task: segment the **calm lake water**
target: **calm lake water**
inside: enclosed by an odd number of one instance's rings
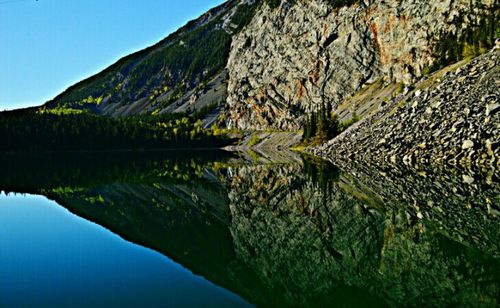
[[[56,203],[40,196],[22,195],[7,195],[1,194],[0,202],[0,306],[44,306],[48,307],[65,306],[197,306],[249,306],[243,299],[215,285],[155,251],[134,244],[123,239],[106,229],[73,214]]]
[[[489,172],[475,174],[453,169],[440,170],[410,169],[400,166],[372,166],[361,164],[346,164],[340,169],[328,163],[297,157],[278,163],[250,163],[222,152],[198,153],[112,153],[26,157],[5,157],[0,160],[0,200],[0,306],[149,306],[318,306],[362,307],[421,306],[499,306],[500,300],[500,188],[497,174]]]

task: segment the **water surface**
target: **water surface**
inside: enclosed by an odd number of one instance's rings
[[[49,307],[64,306],[192,306],[250,306],[239,297],[211,283],[202,277],[194,275],[187,269],[155,251],[128,242],[104,228],[77,216],[45,197],[28,195],[7,195],[1,194],[0,201],[0,305],[8,307],[19,306],[45,306]]]
[[[278,163],[253,163],[219,152],[209,153],[164,153],[94,154],[48,157],[4,158],[1,162],[0,190],[32,194],[27,197],[9,195],[0,198],[1,247],[0,274],[2,284],[0,305],[113,304],[160,306],[222,305],[293,306],[389,307],[394,306],[498,306],[500,299],[500,258],[499,181],[495,172],[476,173],[455,169],[409,169],[403,166],[372,166],[364,164],[345,164],[342,170],[328,163],[304,158]]]

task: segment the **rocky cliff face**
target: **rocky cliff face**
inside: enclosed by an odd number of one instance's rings
[[[467,63],[462,63],[434,75],[417,85],[417,88],[401,98],[396,98],[377,114],[364,120],[324,146],[312,150],[315,154],[338,161],[347,159],[358,160],[403,162],[408,165],[429,164],[458,164],[495,170],[500,163],[500,149],[499,145],[500,127],[499,80],[500,48],[495,48],[488,53]]]
[[[292,130],[300,128],[304,114],[318,109],[321,104],[331,104],[335,106],[367,84],[381,78],[391,81],[411,83],[446,56],[447,51],[439,50],[440,42],[450,37],[459,38],[465,36],[466,32],[478,25],[484,24],[484,18],[494,4],[492,0],[471,1],[467,0],[426,1],[422,0],[364,0],[349,6],[334,8],[324,0],[301,0],[297,1],[283,0],[278,8],[271,8],[265,3],[259,10],[255,17],[245,29],[234,37],[227,67],[229,72],[228,90],[229,118],[232,125],[244,129],[262,129],[271,128]]]

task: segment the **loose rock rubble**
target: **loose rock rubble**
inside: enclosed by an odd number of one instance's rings
[[[389,105],[374,116],[366,119],[335,139],[320,147],[310,150],[314,154],[337,161],[346,159],[353,160],[402,162],[408,165],[448,164],[490,169],[500,165],[500,109],[499,105],[500,89],[499,69],[500,55],[500,48],[496,47],[486,54],[479,57],[451,72],[446,73],[441,80],[434,83],[423,81],[417,86],[417,90],[411,92],[399,102]]]

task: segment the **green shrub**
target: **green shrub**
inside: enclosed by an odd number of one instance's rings
[[[358,122],[359,122],[360,118],[355,111],[352,115],[352,118],[349,120],[345,120],[347,121],[342,122],[341,126],[341,130],[344,131],[351,126]]]
[[[345,6],[349,6],[359,1],[360,0],[327,0],[328,4],[334,8],[342,7]]]
[[[270,6],[269,7],[273,9],[278,7],[281,3],[281,0],[266,0],[265,3],[266,3]]]
[[[330,111],[329,108],[322,107],[319,112],[313,112],[307,120],[304,126],[304,130],[302,140],[303,144],[317,144],[325,142],[336,137],[352,125],[356,123],[360,120],[360,117],[354,112],[351,119],[340,123],[338,115]]]
[[[249,147],[252,148],[259,144],[262,140],[258,137],[257,133],[254,133],[251,138],[249,142]]]
[[[462,37],[457,37],[457,35],[449,33],[445,34],[437,45],[435,51],[438,61],[434,66],[430,68],[428,74],[439,69],[466,58],[472,58],[478,56],[494,46],[496,38],[498,38],[500,34],[500,26],[498,22],[499,17],[498,8],[493,7],[490,12],[482,16],[479,23],[475,24],[469,26]]]
[[[405,85],[403,82],[401,82],[398,84],[397,93],[399,94],[403,93],[406,86]],[[425,67],[424,70],[425,72]]]

